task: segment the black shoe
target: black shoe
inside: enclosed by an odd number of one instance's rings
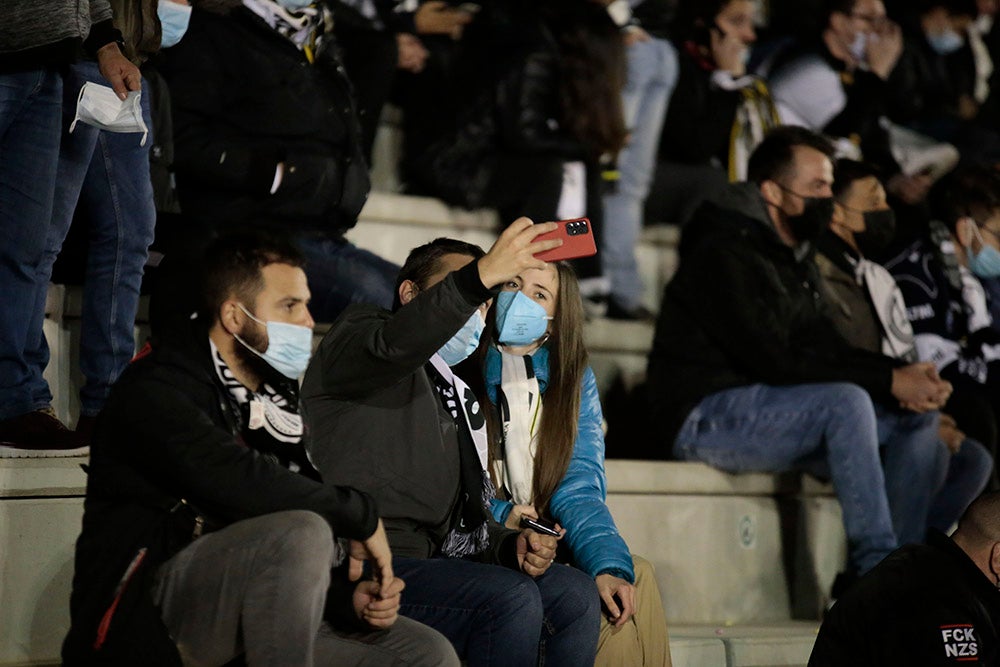
[[[50,409],[38,410],[0,421],[0,458],[35,458],[84,456],[89,454],[89,448],[86,440],[77,433],[69,429],[55,417]]]
[[[647,322],[652,323],[656,321],[656,315],[642,305],[631,308],[627,308],[621,305],[612,297],[608,299],[605,318],[618,320]]]

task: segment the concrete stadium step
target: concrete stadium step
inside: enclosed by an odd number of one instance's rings
[[[414,196],[382,191],[373,191],[360,215],[358,225],[347,233],[347,237],[359,246],[397,263],[401,263],[411,248],[440,236],[450,236],[478,244],[488,250],[502,226],[512,221],[500,221],[493,210],[468,211],[446,205],[438,199]],[[644,229],[637,248],[637,258],[644,287],[643,304],[654,312],[658,309],[663,287],[676,270],[676,248],[679,238],[679,228],[669,225],[655,225]]]
[[[633,552],[646,558],[654,565],[669,623],[739,624],[786,621],[790,618],[817,619],[826,603],[830,586],[846,555],[846,542],[839,519],[839,507],[830,487],[796,475],[745,474],[732,476],[699,463],[607,460],[608,503],[619,530]]]
[[[715,626],[711,625],[695,626],[681,625],[671,628],[671,642],[675,635],[689,641],[699,639],[721,642],[725,652],[725,662],[716,664],[732,667],[803,667],[807,664],[818,630],[818,622],[785,622],[769,624],[752,624],[732,626]],[[678,667],[678,663],[674,660],[674,667]]]

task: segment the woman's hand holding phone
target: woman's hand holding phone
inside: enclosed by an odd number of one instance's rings
[[[521,521],[522,517],[529,517],[534,519],[538,519],[538,514],[534,507],[530,505],[518,504],[514,504],[505,521],[505,527],[516,530],[523,527]]]

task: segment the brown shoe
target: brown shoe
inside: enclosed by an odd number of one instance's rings
[[[12,418],[0,421],[0,458],[35,458],[85,456],[89,454],[89,448],[85,439],[68,428],[47,410],[38,410]]]

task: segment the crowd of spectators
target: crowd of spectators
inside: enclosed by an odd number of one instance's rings
[[[605,503],[603,415],[580,332],[587,317],[657,322],[647,376],[626,417],[609,415],[611,433],[630,420],[633,456],[698,460],[729,472],[801,470],[835,483],[850,548],[837,596],[899,547],[951,527],[983,489],[998,487],[993,467],[1000,435],[1000,31],[997,0],[763,2],[752,0],[315,0],[10,0],[0,11],[0,278],[5,294],[0,330],[0,457],[92,455],[84,531],[78,547],[67,664],[91,659],[225,662],[243,653],[250,664],[366,659],[370,652],[419,653],[423,664],[502,664],[518,646],[518,665],[542,656],[552,664],[670,664],[662,606],[648,563],[628,550]],[[402,268],[347,240],[371,189],[370,166],[380,119],[388,103],[402,112],[403,143],[398,169],[405,190],[464,208],[495,208],[504,224],[490,251],[445,238],[414,250]],[[49,355],[43,328],[49,283],[66,278],[83,283],[80,416],[73,430],[56,418],[44,373]],[[668,222],[682,227],[678,271],[667,285],[644,285],[635,252],[643,225]],[[557,242],[536,240],[548,221],[584,217],[597,241],[598,255],[549,266],[533,257]],[[151,343],[133,364],[134,325],[141,290],[151,292]],[[219,613],[209,620],[188,613],[198,595],[216,596]],[[306,374],[315,321],[334,323]],[[299,620],[299,632],[269,639],[270,623],[283,615]],[[199,585],[224,573],[240,582],[241,592]],[[643,296],[664,289],[658,316]],[[489,619],[467,612],[469,606],[501,610]],[[260,601],[277,589],[281,602],[263,610]],[[254,563],[273,558],[276,581]],[[357,582],[362,561],[375,581]],[[219,555],[245,548],[238,564]],[[111,558],[102,550],[124,530]]]

